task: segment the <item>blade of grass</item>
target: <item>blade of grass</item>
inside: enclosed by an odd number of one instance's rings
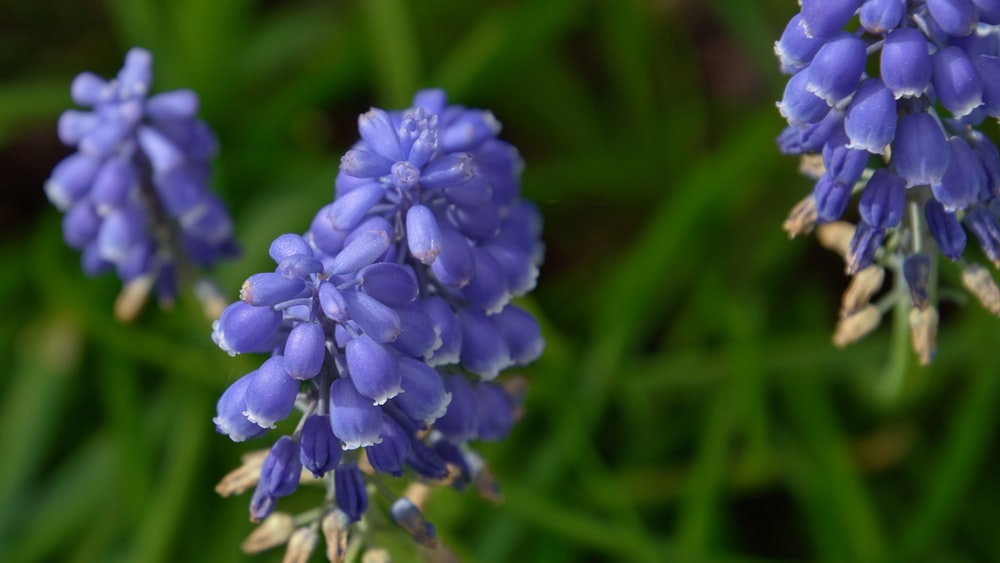
[[[381,107],[407,107],[417,87],[422,63],[416,33],[411,24],[413,19],[408,12],[408,7],[404,0],[366,0],[360,4],[368,30],[369,48],[372,53],[373,77]]]

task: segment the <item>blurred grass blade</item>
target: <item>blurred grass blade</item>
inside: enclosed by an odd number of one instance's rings
[[[404,0],[366,0],[360,3],[368,31],[369,49],[372,53],[372,72],[378,93],[378,100],[382,107],[408,107],[414,92],[417,88],[421,66],[420,45],[417,41],[415,31],[412,26],[413,18],[409,13],[408,1]]]

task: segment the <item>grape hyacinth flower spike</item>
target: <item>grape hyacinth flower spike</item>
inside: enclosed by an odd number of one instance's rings
[[[778,108],[789,124],[777,140],[782,153],[800,155],[816,181],[813,192],[794,207],[784,227],[791,237],[815,230],[823,243],[843,255],[851,279],[833,342],[843,347],[877,327],[883,315],[893,307],[908,318],[912,345],[922,364],[928,363],[936,352],[938,267],[943,257],[961,267],[964,286],[992,312],[1000,316],[1000,289],[988,271],[965,252],[970,233],[987,260],[1000,266],[1000,151],[977,127],[987,119],[1000,117],[1000,4],[982,1],[802,0],[800,13],[793,16],[774,47],[783,73],[791,75]],[[896,277],[895,289],[874,305],[870,300],[880,291],[887,270]],[[855,224],[844,221],[856,193],[858,218]]]
[[[282,435],[264,456],[255,457],[219,485],[225,495],[256,486],[249,506],[252,521],[273,519],[279,498],[292,494],[301,483],[320,481],[327,490],[326,500],[319,509],[294,519],[301,530],[323,530],[331,559],[336,559],[348,543],[365,543],[366,529],[393,522],[427,547],[442,549],[421,512],[427,485],[474,486],[487,496],[496,496],[496,485],[483,461],[469,445],[476,440],[503,440],[519,413],[520,394],[516,379],[496,380],[503,369],[529,364],[541,354],[544,345],[535,316],[510,301],[534,288],[543,251],[538,210],[520,197],[521,158],[514,147],[498,138],[500,125],[490,112],[448,104],[442,90],[418,91],[410,108],[400,111],[370,110],[358,118],[360,139],[342,158],[333,201],[318,211],[305,234],[283,234],[268,248],[275,270],[251,275],[241,287],[240,299],[225,309],[213,326],[213,340],[228,354],[259,353],[270,355],[259,367],[232,383],[217,403],[216,429],[236,442],[257,437],[280,425]],[[286,428],[282,421],[298,413],[299,422]],[[415,484],[400,496],[402,478]]]
[[[155,291],[162,307],[172,304],[178,290],[178,278],[237,254],[232,222],[222,200],[209,190],[210,162],[217,150],[215,137],[207,125],[196,118],[200,101],[192,90],[177,90],[150,95],[152,80],[152,55],[142,48],[132,48],[126,55],[123,68],[109,81],[87,71],[77,76],[71,86],[72,100],[89,111],[69,109],[58,120],[58,139],[76,150],[56,165],[44,187],[49,200],[63,213],[63,234],[67,245],[82,252],[82,267],[89,276],[113,269],[125,286],[114,309],[121,320],[135,316],[150,291]],[[198,288],[209,312],[217,317],[218,307],[211,309],[213,290],[206,280]]]

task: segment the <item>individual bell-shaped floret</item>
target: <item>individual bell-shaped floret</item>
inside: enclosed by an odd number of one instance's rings
[[[290,331],[284,346],[284,361],[286,369],[291,377],[300,380],[308,380],[319,374],[322,368],[326,354],[326,336],[321,324],[314,322],[299,322]]]
[[[347,342],[345,353],[347,366],[352,381],[358,392],[372,400],[375,405],[382,405],[389,399],[401,392],[401,377],[397,359],[387,346],[374,340],[365,333]]]
[[[949,139],[949,163],[944,175],[939,183],[932,184],[932,190],[936,199],[943,205],[945,210],[952,211],[960,210],[976,202],[981,188],[981,183],[985,181],[985,175],[978,160],[965,140],[956,136]]]
[[[432,319],[419,305],[414,303],[395,309],[400,321],[400,333],[392,344],[393,348],[407,356],[422,358],[428,357],[443,343],[437,333]]]
[[[905,204],[905,184],[902,178],[885,168],[881,168],[874,171],[865,188],[860,199],[859,208],[860,213],[865,222],[877,229],[893,228],[899,224],[903,216]]]
[[[281,436],[271,448],[263,463],[258,487],[263,489],[269,496],[280,497],[291,495],[297,488],[302,467],[300,459],[299,444],[287,436]]]
[[[897,121],[897,105],[893,95],[878,78],[871,78],[862,83],[847,109],[845,117],[845,131],[850,141],[849,148],[866,150],[876,154],[885,154],[886,146],[890,144],[895,136]]]
[[[844,133],[833,137],[823,148],[822,153],[824,167],[828,175],[832,177],[835,182],[845,185],[852,186],[860,179],[867,165],[870,154],[867,150],[848,148],[849,139]]]
[[[380,435],[381,439],[380,443],[366,447],[365,451],[370,465],[378,472],[385,473],[398,477],[402,475],[403,465],[410,453],[412,438],[403,427],[389,416],[384,416]]]
[[[934,90],[941,104],[957,118],[965,117],[982,104],[983,100],[983,83],[972,62],[964,50],[956,46],[949,46],[935,53],[932,58],[933,64],[933,80]]]
[[[346,514],[351,522],[357,522],[368,508],[368,497],[364,477],[356,463],[352,461],[343,463],[336,468],[334,472],[335,501],[338,508]]]
[[[288,417],[292,412],[299,387],[299,381],[291,377],[286,370],[283,356],[273,356],[262,364],[249,384],[246,391],[246,418],[264,428],[273,428],[276,423]]]
[[[502,266],[489,252],[480,246],[472,247],[473,265],[474,273],[469,283],[460,290],[462,295],[470,305],[481,309],[490,314],[497,312],[503,308],[511,298],[511,294],[504,273]]]
[[[988,115],[995,118],[1000,118],[1000,57],[984,54],[978,54],[972,60],[983,85],[983,105],[981,109]]]
[[[862,27],[867,31],[874,34],[883,34],[897,27],[901,21],[906,7],[906,0],[865,0],[860,9],[859,18]]]
[[[801,25],[802,15],[797,13],[788,23],[780,38],[774,45],[774,50],[779,59],[781,66],[781,71],[786,74],[793,74],[807,66],[821,46],[826,42],[824,37],[811,37],[806,34],[805,28]]]
[[[861,0],[801,0],[801,6],[802,24],[808,36],[826,37],[842,29],[850,20],[861,4]]]
[[[255,307],[242,301],[236,301],[225,309],[218,320],[213,323],[213,341],[225,351],[234,356],[240,353],[265,351],[267,345],[276,333],[280,325],[282,317],[281,313],[270,307]]]
[[[852,191],[852,186],[845,185],[834,181],[829,175],[825,174],[817,181],[813,192],[813,196],[816,203],[817,223],[823,223],[835,221],[841,217],[846,210]]]
[[[984,180],[978,195],[980,201],[995,200],[1000,188],[1000,152],[994,144],[984,134],[974,130],[971,134],[971,147],[982,168]]]
[[[820,97],[808,90],[809,70],[805,69],[792,76],[786,85],[782,99],[777,104],[780,114],[792,125],[802,125],[820,122],[830,111],[829,105]]]
[[[402,357],[398,360],[403,392],[396,396],[393,401],[406,415],[415,420],[430,424],[444,414],[451,400],[451,395],[446,391],[440,374],[424,362],[409,357]]]
[[[379,262],[365,267],[358,271],[356,278],[360,290],[388,306],[393,307],[401,307],[416,300],[419,292],[415,275],[411,269],[394,263]]]
[[[965,232],[954,213],[945,210],[944,206],[936,200],[932,199],[927,201],[924,209],[929,231],[935,240],[942,254],[954,261],[960,259],[964,250],[967,239]]]
[[[926,0],[927,8],[934,20],[943,31],[949,35],[957,37],[966,36],[973,32],[978,22],[978,11],[972,0]]]
[[[240,290],[240,299],[250,305],[261,308],[270,307],[298,296],[305,287],[304,280],[297,278],[289,279],[276,272],[270,273],[260,273],[250,276],[244,283]]]
[[[967,228],[976,238],[984,253],[995,265],[1000,263],[1000,227],[995,216],[982,206],[975,206],[967,212],[963,220]]]
[[[334,229],[348,231],[358,226],[374,205],[385,196],[385,189],[378,183],[369,181],[335,199],[329,209],[328,218]]]
[[[246,408],[246,402],[245,398],[247,387],[256,375],[256,371],[253,371],[234,382],[223,392],[217,403],[217,415],[212,419],[218,433],[227,435],[235,442],[241,442],[264,433],[266,429],[248,420],[245,414]]]
[[[441,250],[441,233],[436,219],[432,211],[424,205],[413,205],[407,210],[406,221],[407,242],[409,251],[414,258],[426,265],[433,263]]]
[[[883,82],[893,93],[896,98],[920,96],[931,82],[933,67],[929,44],[925,36],[916,28],[898,28],[889,32],[882,47],[880,58],[880,76]]]
[[[300,459],[302,466],[317,478],[321,478],[325,473],[333,469],[339,464],[341,457],[341,444],[332,431],[329,415],[313,414],[308,416],[303,424],[300,440]]]
[[[441,239],[441,249],[437,258],[431,265],[431,270],[436,278],[444,285],[454,288],[461,288],[468,284],[474,275],[474,269],[472,253],[467,239],[458,231],[449,225],[442,224],[439,220]]]
[[[940,183],[948,167],[950,153],[947,140],[941,126],[933,116],[924,111],[903,116],[899,122],[893,148],[892,156],[897,172],[906,182],[907,187]]]
[[[451,395],[451,402],[446,412],[435,423],[434,428],[453,443],[460,443],[475,439],[478,425],[478,409],[476,397],[472,387],[464,375],[455,374],[445,377],[444,383],[445,387]]]
[[[79,201],[70,207],[62,218],[63,238],[67,245],[75,249],[81,249],[96,238],[102,224],[102,220],[92,204],[87,201]]]
[[[462,343],[462,335],[456,314],[449,304],[441,296],[434,295],[421,299],[419,305],[428,315],[431,319],[435,330],[441,341],[441,345],[432,351],[430,356],[426,358],[428,365],[433,366],[453,364],[459,362]]]
[[[848,33],[842,33],[828,41],[821,47],[805,71],[808,75],[807,90],[824,100],[829,106],[833,106],[849,96],[857,89],[867,59],[866,46],[863,40]]]
[[[395,310],[372,297],[359,291],[348,290],[341,294],[346,305],[350,318],[371,338],[382,343],[392,342],[397,338],[401,330],[401,322],[398,314]]]
[[[509,305],[499,313],[491,317],[499,329],[508,347],[513,365],[527,365],[540,357],[545,344],[538,321],[532,314],[515,305]]]
[[[504,439],[509,433],[514,423],[514,410],[511,400],[500,386],[492,382],[479,382],[473,388],[473,392],[477,406],[477,428],[476,433],[479,440],[496,441]]]
[[[351,450],[376,444],[380,441],[379,435],[382,424],[382,410],[373,404],[371,399],[360,394],[349,379],[341,377],[333,381],[330,390],[330,421],[332,430],[335,436],[340,439],[345,450]]]
[[[483,312],[473,309],[463,309],[458,313],[462,336],[462,346],[460,356],[462,365],[471,372],[477,374],[486,379],[494,379],[500,371],[510,366],[512,362],[508,346],[495,322]]]

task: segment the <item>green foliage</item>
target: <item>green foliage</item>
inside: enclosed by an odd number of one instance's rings
[[[245,497],[218,499],[212,485],[262,442],[236,445],[212,431],[213,404],[226,385],[253,367],[253,358],[230,358],[210,343],[208,322],[189,293],[166,315],[149,307],[133,325],[119,325],[110,314],[118,281],[81,275],[77,256],[62,244],[56,212],[44,200],[40,185],[60,154],[53,127],[76,71],[111,74],[129,45],[147,46],[155,55],[156,90],[191,86],[202,96],[202,114],[221,138],[215,186],[233,210],[246,256],[214,272],[232,299],[245,276],[268,267],[266,244],[280,232],[303,232],[316,209],[331,199],[338,158],[354,139],[356,115],[373,105],[401,106],[418,87],[445,86],[455,103],[492,109],[527,162],[524,195],[538,202],[546,219],[547,263],[529,308],[540,316],[549,346],[542,359],[523,371],[531,382],[523,419],[508,440],[481,448],[503,487],[505,502],[494,507],[471,492],[436,491],[427,512],[447,545],[466,560],[487,563],[516,561],[844,562],[981,561],[996,557],[999,486],[990,477],[1000,463],[994,444],[1000,388],[993,348],[1000,324],[972,305],[944,308],[938,357],[930,368],[918,368],[890,318],[878,332],[843,352],[828,343],[845,281],[839,258],[820,249],[812,237],[788,242],[779,227],[786,213],[811,187],[772,143],[783,124],[773,105],[782,85],[770,47],[796,6],[794,2],[593,0],[288,2],[107,0],[57,17],[40,7],[21,7],[0,19],[17,30],[0,45],[20,48],[23,58],[0,57],[0,152],[9,172],[0,228],[0,360],[0,561],[281,561],[281,550],[245,557],[238,546],[250,530]],[[416,544],[383,533],[400,562],[418,558]],[[887,376],[905,381],[893,397],[872,396]],[[291,498],[281,508],[307,510],[312,500]]]

